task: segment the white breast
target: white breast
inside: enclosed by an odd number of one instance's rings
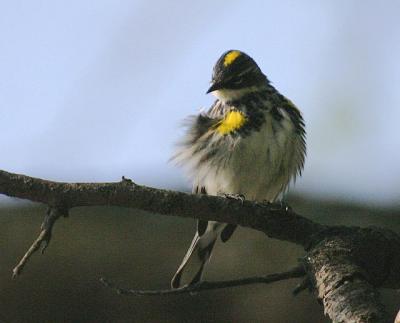
[[[198,169],[197,178],[198,183],[205,186],[208,194],[216,195],[221,193],[242,194],[248,199],[273,201],[277,199],[287,188],[291,179],[295,177],[298,167],[298,150],[299,139],[295,133],[294,126],[287,113],[281,109],[283,119],[278,122],[267,111],[266,120],[259,131],[255,131],[244,137],[234,140],[228,136],[224,147],[225,151],[230,157],[220,163],[214,165],[208,164]]]

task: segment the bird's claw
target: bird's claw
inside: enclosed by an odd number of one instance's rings
[[[242,194],[233,194],[227,193],[224,193],[220,194],[221,196],[226,198],[229,199],[237,200],[241,201],[242,205],[243,204],[245,200],[245,196]]]
[[[292,209],[286,202],[282,201],[277,202],[273,202],[266,200],[264,200],[263,203],[269,206],[271,206],[271,210],[275,211],[279,211],[284,210],[282,211],[288,212],[292,211]]]
[[[281,209],[286,211],[287,212],[292,211],[292,208],[285,202],[281,200],[280,202],[279,200],[280,207]]]

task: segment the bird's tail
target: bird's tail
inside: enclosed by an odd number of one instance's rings
[[[172,288],[178,288],[182,286],[195,284],[200,281],[205,265],[210,258],[214,246],[220,232],[221,223],[209,222],[205,231],[201,236],[196,232],[193,240],[182,262],[172,280],[171,283]]]

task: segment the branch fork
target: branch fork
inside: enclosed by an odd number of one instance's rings
[[[68,217],[68,209],[64,207],[49,207],[46,212],[44,219],[41,225],[41,230],[36,240],[32,244],[16,266],[14,268],[12,277],[13,279],[20,275],[25,266],[32,255],[38,250],[42,247],[41,252],[43,254],[49,245],[52,237],[53,226],[60,216]]]

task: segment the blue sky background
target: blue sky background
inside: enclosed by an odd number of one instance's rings
[[[61,181],[117,181],[124,175],[139,183],[169,188],[190,187],[180,170],[167,163],[174,144],[182,134],[181,120],[212,103],[213,97],[205,95],[213,65],[223,51],[230,49],[240,49],[251,55],[276,87],[302,110],[306,121],[308,136],[308,154],[304,175],[297,183],[295,191],[318,196],[379,204],[397,203],[400,196],[400,90],[400,1],[393,1],[196,1],[0,1],[0,130],[0,169]]]

